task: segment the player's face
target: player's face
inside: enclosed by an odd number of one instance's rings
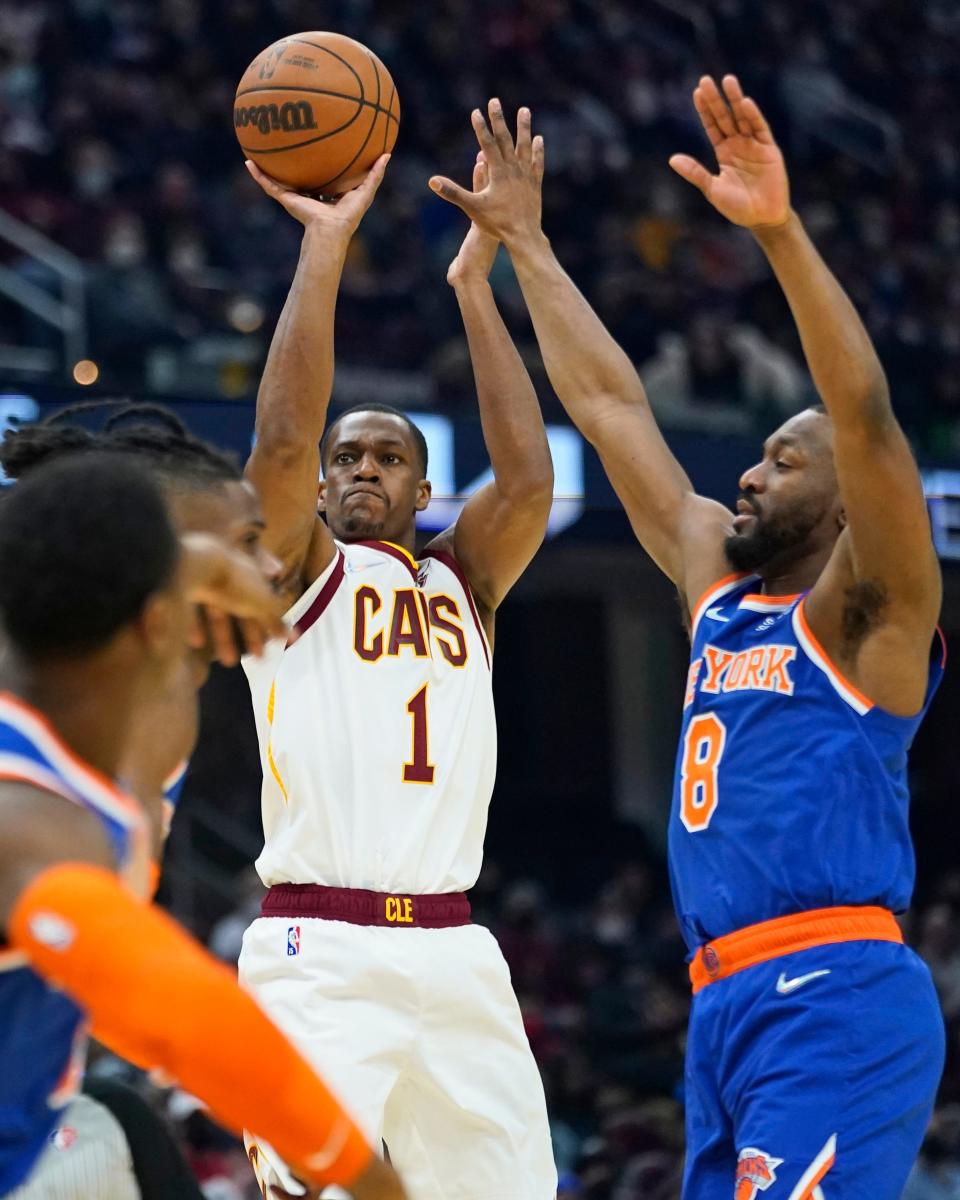
[[[276,584],[281,572],[281,563],[261,544],[265,524],[259,499],[255,490],[248,481],[225,481],[216,487],[174,493],[169,499],[172,516],[180,532],[208,533],[216,536],[229,545],[253,558],[268,581]]]
[[[425,509],[430,499],[430,484],[422,478],[420,460],[413,437],[405,421],[391,414],[358,412],[344,417],[336,425],[326,450],[325,477],[320,489],[319,505],[334,536],[345,541],[372,539],[392,541],[402,544],[412,536],[416,512]]]
[[[762,460],[740,476],[740,493],[734,525],[735,533],[726,539],[725,547],[730,564],[737,570],[781,569],[800,558],[836,541],[844,522],[833,458],[832,427],[828,417],[808,409],[789,420],[765,442]]]
[[[179,533],[193,532],[214,534],[227,544],[254,559],[265,578],[275,586],[279,583],[283,564],[261,544],[265,523],[258,495],[249,481],[224,481],[213,487],[172,492],[168,497],[171,514]],[[204,682],[214,656],[212,644],[194,655],[197,687]]]

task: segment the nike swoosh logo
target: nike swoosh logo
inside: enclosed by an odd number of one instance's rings
[[[830,969],[821,969],[788,980],[785,973],[781,973],[776,985],[777,994],[786,995],[800,988],[814,979],[831,974]]]
[[[719,605],[706,609],[706,616],[711,619],[726,623],[731,619],[721,615],[721,609]]]

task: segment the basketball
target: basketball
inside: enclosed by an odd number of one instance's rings
[[[351,38],[331,32],[304,32],[283,38],[263,50],[246,69],[236,91],[233,125],[243,153],[278,182],[300,190],[337,195],[356,187],[379,156],[392,150],[398,133],[400,110],[396,87],[386,67],[371,50]]]

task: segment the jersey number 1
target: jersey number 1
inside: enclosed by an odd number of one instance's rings
[[[698,832],[707,829],[718,804],[718,772],[726,741],[726,727],[714,713],[708,713],[693,717],[683,739],[683,756],[681,770],[681,819],[687,831]]]
[[[412,749],[411,760],[403,765],[402,777],[404,782],[410,783],[433,784],[436,767],[429,762],[428,743],[428,712],[427,708],[428,684],[424,685],[408,702],[406,709],[412,720]]]

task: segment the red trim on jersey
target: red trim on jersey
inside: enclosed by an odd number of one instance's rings
[[[401,547],[388,542],[377,540],[362,540],[350,544],[358,545],[377,550],[387,554],[403,564],[411,574],[415,582],[418,576],[418,567],[415,559]]]
[[[330,575],[318,594],[301,618],[295,623],[294,628],[298,636],[302,636],[319,618],[328,606],[343,580],[345,572],[344,557],[343,552],[337,549],[337,561]]]
[[[940,625],[936,625],[936,633],[939,638],[941,646],[941,659],[940,663],[941,669],[945,669],[948,657],[948,644],[944,633]]]
[[[472,590],[463,569],[453,555],[446,551],[438,549],[427,549],[422,554],[421,558],[434,558],[449,568],[457,577],[467,598],[470,609],[480,637],[488,667],[491,665],[486,635],[479,617]]]

